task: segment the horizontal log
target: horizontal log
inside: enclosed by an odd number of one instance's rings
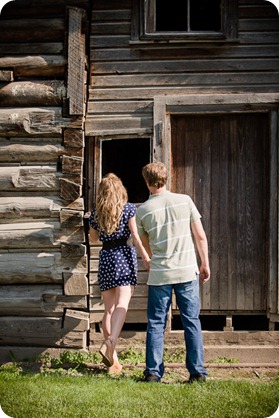
[[[18,55],[25,55],[27,50],[29,54],[36,55],[63,55],[64,46],[62,42],[48,42],[50,43],[43,42],[39,43],[35,42],[29,43],[16,43],[14,38],[12,42],[4,44],[0,44],[0,53],[3,57],[3,55],[10,55],[11,51],[13,51],[13,56]],[[28,8],[28,12],[30,12],[31,8]]]
[[[34,310],[44,312],[63,312],[65,308],[82,309],[87,309],[87,301],[86,296],[81,296],[77,295],[71,296],[66,296],[62,294],[63,292],[61,285],[32,285],[28,286],[26,285],[6,285],[0,286],[0,315],[18,315]]]
[[[48,336],[56,336],[61,334],[62,326],[62,318],[53,317],[43,318],[17,317],[19,318],[11,317],[4,318],[0,318],[0,338],[2,339],[5,337],[15,336],[22,337],[31,337],[35,335],[39,335],[43,336],[44,335],[46,328]]]
[[[15,253],[9,252],[11,253],[0,253],[0,284],[47,283],[62,283],[63,279],[62,275],[64,271],[68,273],[73,272],[86,273],[87,271],[87,261],[86,257],[76,258],[72,259],[66,258],[62,259],[60,252],[39,252],[23,253],[19,252]]]
[[[25,77],[36,76],[40,77],[55,76],[59,77],[64,76],[65,68],[67,62],[65,57],[57,55],[43,55],[41,56],[18,56],[0,57],[0,69],[13,69],[14,75],[16,77]]]
[[[1,106],[34,106],[57,106],[62,104],[63,100],[66,96],[66,87],[63,81],[54,80],[52,81],[45,80],[43,81],[25,81],[8,83],[4,85],[0,84],[0,100]]]
[[[57,145],[30,144],[20,144],[22,143],[14,144],[4,144],[9,142],[8,140],[4,142],[0,141],[0,161],[7,162],[27,162],[29,161],[34,163],[37,162],[58,162],[58,158],[65,153],[65,148],[61,146]]]
[[[10,197],[0,197],[0,224],[3,220],[5,223],[8,218],[10,223],[11,222],[18,219],[22,219],[26,222],[31,218],[33,222],[36,218],[52,217],[51,218],[60,216],[61,228],[73,228],[80,227],[84,224],[82,220],[84,207],[84,202],[82,198],[67,204],[57,196],[43,197],[18,197],[12,196]]]
[[[0,43],[5,43],[14,42],[15,39],[19,39],[23,42],[28,42],[32,43],[33,39],[37,42],[55,42],[63,40],[65,29],[64,22],[64,18],[33,19],[21,18],[22,19],[2,19],[1,22]]]
[[[56,191],[60,190],[57,171],[57,167],[47,166],[20,166],[18,167],[0,167],[0,189],[8,191],[17,190],[33,190],[52,191]]]
[[[52,108],[0,108],[0,135],[8,136],[11,135],[20,135],[49,134],[62,134],[62,129],[71,123],[71,119],[62,117],[61,107],[54,107]]]
[[[56,197],[0,197],[0,220],[7,219],[11,220],[23,218],[25,222],[29,219],[59,216],[59,212],[62,206],[62,200]]]
[[[56,247],[60,247],[60,243],[78,243],[84,241],[84,231],[82,227],[61,229],[59,222],[35,222],[31,223],[25,222],[24,223],[0,224],[0,249],[27,248],[39,249]]]
[[[7,345],[16,346],[51,347],[83,349],[86,349],[87,343],[87,331],[74,331],[64,330],[61,325],[61,319],[56,317],[37,318],[31,317],[6,317],[4,318],[0,318],[0,345],[9,346]]]

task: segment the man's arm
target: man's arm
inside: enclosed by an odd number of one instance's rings
[[[150,248],[149,239],[149,237],[147,233],[143,234],[145,235],[140,236],[140,238],[144,247],[148,254],[151,259],[152,256],[152,252]]]
[[[206,235],[200,219],[190,224],[191,228],[201,261],[200,272],[200,279],[202,283],[206,283],[210,278],[210,271],[208,253],[208,244]]]

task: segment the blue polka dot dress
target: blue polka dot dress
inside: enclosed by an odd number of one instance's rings
[[[137,271],[138,267],[137,262],[137,253],[134,246],[121,245],[121,246],[108,249],[101,249],[99,256],[98,280],[100,288],[102,292],[118,286],[137,285]],[[89,219],[90,226],[99,232],[99,240],[103,242],[121,239],[128,239],[130,236],[130,231],[128,226],[128,222],[130,218],[135,216],[136,212],[136,206],[129,202],[124,205],[119,230],[110,235],[109,236],[100,231],[99,223],[94,220],[95,209],[92,210]]]

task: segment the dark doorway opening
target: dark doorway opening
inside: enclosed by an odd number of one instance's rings
[[[148,199],[149,193],[141,173],[142,167],[150,162],[150,138],[130,138],[128,139],[102,140],[102,176],[110,172],[115,173],[122,181],[128,192],[128,198],[131,203],[141,203]]]

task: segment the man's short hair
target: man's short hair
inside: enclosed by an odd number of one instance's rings
[[[150,163],[143,167],[142,172],[143,177],[145,181],[149,186],[154,187],[158,189],[166,185],[167,181],[167,169],[165,165],[161,162],[152,162],[154,163]]]

